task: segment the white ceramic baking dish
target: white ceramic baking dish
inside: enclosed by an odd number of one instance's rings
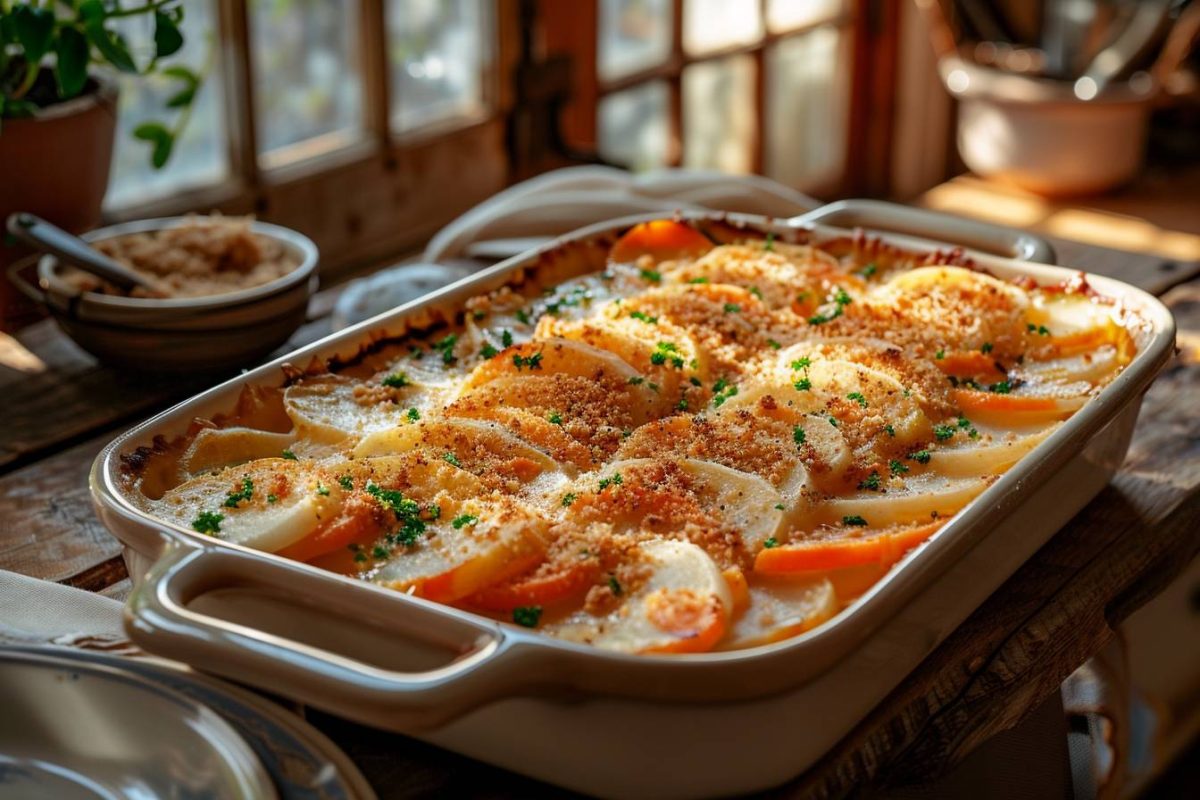
[[[629,656],[569,643],[158,522],[135,508],[121,488],[121,455],[182,433],[191,419],[230,408],[244,384],[280,384],[282,364],[353,355],[363,344],[453,312],[470,296],[515,281],[591,241],[604,244],[641,217],[592,226],[541,250],[503,262],[418,301],[334,335],[210,390],[141,424],[110,443],[93,464],[91,486],[99,516],[122,542],[136,587],[125,610],[130,637],[149,651],[288,696],[361,722],[410,734],[462,753],[573,789],[606,796],[706,797],[768,788],[801,773],[841,738],[973,610],[1104,486],[1123,460],[1144,392],[1173,351],[1174,327],[1171,315],[1157,300],[1136,288],[1098,276],[1087,276],[1093,287],[1131,309],[1139,354],[1116,380],[873,588],[830,621],[801,636],[754,649],[683,656]],[[960,244],[1047,261],[1054,257],[1048,245],[1028,234],[881,203],[856,201],[831,205],[791,221],[732,215],[720,217],[756,232],[809,230],[817,241],[853,233],[816,222],[823,219],[920,235],[881,235],[883,242],[914,249],[942,249]],[[1000,276],[1028,275],[1041,282],[1060,282],[1077,271],[969,251],[977,263]]]

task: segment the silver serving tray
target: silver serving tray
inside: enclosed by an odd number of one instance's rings
[[[116,438],[95,460],[90,484],[98,515],[123,544],[136,586],[124,613],[130,637],[148,651],[285,695],[364,723],[408,733],[501,766],[589,793],[622,796],[714,795],[768,788],[801,773],[842,737],[974,609],[1107,483],[1124,458],[1143,394],[1173,352],[1174,319],[1154,297],[1124,283],[1089,274],[1089,283],[1133,312],[1138,353],[1120,376],[879,582],[830,621],[798,637],[746,650],[678,656],[632,656],[570,643],[162,523],[142,512],[125,496],[120,478],[121,454],[182,433],[192,419],[228,410],[246,384],[280,385],[282,364],[355,355],[363,344],[448,318],[470,297],[556,265],[575,248],[609,240],[634,223],[662,215],[643,215],[584,228],[546,247],[502,262],[419,300],[314,343],[179,404]],[[829,222],[902,232],[879,235],[884,243],[921,251],[967,245],[974,262],[1001,277],[1027,275],[1042,283],[1056,283],[1080,273],[1044,264],[1054,258],[1049,244],[1022,232],[878,202],[848,200],[787,221],[746,215],[687,213],[684,218],[723,220],[756,233],[806,231],[816,242],[854,234]]]

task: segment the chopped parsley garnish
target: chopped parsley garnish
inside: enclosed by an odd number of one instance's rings
[[[617,578],[613,575],[609,575],[608,580],[608,586],[614,595],[619,596],[623,593],[623,589]]]
[[[568,507],[574,503],[578,496],[574,493],[567,493],[562,497],[561,504],[562,507]]]
[[[386,387],[399,389],[411,385],[406,373],[400,372],[386,376],[381,382]]]
[[[648,324],[655,324],[659,321],[657,316],[650,316],[641,311],[635,310],[629,314],[630,318],[636,319]]]
[[[390,556],[390,552],[384,547],[380,545],[376,545],[372,551],[372,557],[377,560],[384,560]]]
[[[847,399],[854,401],[859,404],[863,408],[868,408],[868,402],[863,394],[859,392],[852,392],[847,395]]]
[[[803,445],[806,441],[806,432],[801,426],[794,426],[793,431],[793,439],[796,445]]]
[[[289,449],[286,449],[281,452],[281,457],[288,460],[298,460],[297,456]]]
[[[839,287],[836,292],[834,297],[834,301],[838,306],[843,307],[852,303],[852,299],[848,293],[844,289]]]
[[[442,455],[443,460],[452,465],[460,468],[462,467],[461,463],[455,454],[452,452],[447,451]]]
[[[884,429],[887,434],[891,437],[895,437],[895,429],[891,424],[887,424]]]
[[[768,338],[766,341],[766,344],[773,349],[778,350],[782,347],[781,343],[773,339]]]
[[[547,414],[547,420],[553,424],[561,426],[563,422],[562,417],[560,413],[556,411],[552,411]]]
[[[658,384],[650,381],[647,385],[649,389],[657,393],[660,388]]]
[[[811,359],[808,357],[803,357],[793,361],[791,365],[792,370],[797,371],[807,369],[811,366]]]
[[[242,480],[241,489],[235,492],[230,492],[222,505],[231,508],[237,508],[239,503],[244,500],[247,501],[251,500],[253,495],[253,482],[248,476],[244,476]]]
[[[338,482],[340,486],[344,489],[348,491],[353,489],[353,481],[349,475],[343,475],[338,478]]]
[[[874,262],[870,262],[863,267],[858,273],[860,275],[864,278],[869,278],[875,275],[878,270],[877,266]]]
[[[775,232],[768,232],[765,239],[763,247],[763,251],[774,251],[774,243],[776,236]]]
[[[437,342],[432,346],[442,354],[443,363],[448,365],[458,361],[453,351],[458,339],[457,335],[450,334]]]
[[[992,384],[988,387],[991,392],[999,394],[1010,394],[1012,387],[1008,380],[1003,380]]]
[[[411,422],[417,422],[420,418],[420,413],[417,408],[413,407],[409,408],[406,414],[406,418]]]
[[[725,378],[720,378],[713,386],[713,397],[711,402],[714,407],[720,407],[729,399],[738,394],[738,387],[729,383]]]
[[[644,377],[638,376],[633,376],[628,379],[627,383],[630,385],[640,385],[645,381]]]
[[[747,290],[754,296],[761,300],[764,298],[760,290],[757,286],[752,286]]]
[[[946,424],[944,425],[938,425],[934,426],[933,431],[935,436],[938,441],[944,441],[950,439],[957,432],[955,426]]]
[[[894,459],[889,461],[889,468],[892,476],[898,476],[910,471],[909,467],[898,460]]]
[[[524,309],[518,309],[515,313],[516,318],[523,324],[528,325],[530,324],[530,318],[528,312]]]
[[[275,494],[271,493],[267,495],[267,502],[272,504],[277,502],[278,498]]]
[[[426,512],[430,520],[436,520],[441,518],[441,509],[439,505],[433,504],[427,507]]]
[[[868,524],[866,520],[862,516],[856,515],[843,516],[842,520],[843,524],[851,526],[867,526]]]
[[[907,458],[921,464],[928,464],[931,459],[931,453],[927,450],[921,450],[908,454]]]
[[[662,279],[662,275],[657,271],[649,269],[641,269],[639,272],[640,277],[650,282],[656,283],[660,283]]]
[[[363,563],[368,560],[368,556],[363,552],[357,551],[354,556],[354,561],[358,563]]]
[[[538,625],[542,612],[542,607],[538,606],[521,606],[513,609],[512,616],[514,624],[529,628],[534,628]]]
[[[833,301],[836,307],[829,313],[818,313],[810,317],[807,322],[811,325],[818,325],[826,323],[842,316],[845,306],[852,304],[852,299],[844,289],[839,287],[834,294]]]
[[[539,351],[530,356],[524,357],[518,354],[514,354],[512,358],[513,363],[519,372],[524,367],[534,370],[541,369],[541,363],[543,356],[542,351]]]
[[[455,529],[460,529],[466,526],[470,525],[472,526],[478,523],[479,519],[476,515],[464,514],[455,518],[451,523]]]
[[[693,386],[700,387],[702,386],[702,382],[700,380],[697,376],[690,376],[689,381]]]
[[[1027,324],[1027,330],[1031,333],[1036,333],[1043,336],[1049,336],[1051,331],[1044,325]]]
[[[618,472],[607,478],[602,478],[599,482],[599,492],[603,492],[610,485],[623,485],[623,476]]]
[[[780,511],[786,510],[786,505],[782,503],[778,503],[773,507],[777,510],[782,510]]]
[[[945,353],[944,349],[939,349],[935,354],[935,359],[939,360],[943,360],[945,357]]]
[[[811,379],[804,378],[794,382],[793,387],[799,391],[811,391],[812,387]]]
[[[207,511],[201,511],[192,523],[192,528],[197,532],[211,535],[220,532],[220,523],[224,520],[224,515],[220,513]]]
[[[774,548],[778,546],[778,542],[776,537],[772,536],[767,539],[764,543],[764,549],[770,549]]]
[[[505,348],[511,346],[513,342],[513,338],[511,332],[506,329],[502,331],[501,338],[502,344]]]
[[[499,351],[494,346],[487,342],[485,342],[481,348],[480,353],[483,358],[490,359],[497,355]]]
[[[741,309],[740,305],[733,303],[725,303],[723,307],[724,312],[728,314],[731,313],[739,313]]]
[[[330,493],[330,489],[322,483],[318,483],[316,490],[317,493],[322,496],[328,496]]]
[[[988,354],[992,352],[994,348],[992,342],[986,342],[980,347],[980,352],[984,354]]]
[[[688,402],[686,398],[681,398],[676,406],[677,410],[682,412],[688,410]]]
[[[873,491],[878,491],[881,487],[881,479],[877,471],[872,471],[865,479],[858,484],[858,488]]]
[[[703,276],[693,278],[688,281],[689,284],[706,284],[710,282],[710,278]]]
[[[411,346],[409,350],[410,357],[415,360],[420,360],[425,356],[425,351],[419,347],[415,346]]]
[[[966,430],[970,439],[977,439],[979,435],[978,432],[967,418],[960,416],[957,421],[957,424],[960,429]]]
[[[425,523],[420,517],[420,506],[414,501],[404,497],[402,492],[383,488],[372,482],[368,482],[364,490],[372,496],[385,508],[391,510],[402,526],[390,538],[406,545],[413,545],[425,531]]]
[[[669,360],[675,368],[682,368],[684,365],[684,359],[678,355],[678,348],[675,343],[667,341],[657,343],[654,350],[651,355],[651,363],[657,365],[661,365],[665,363]]]
[[[830,413],[828,419],[831,425],[835,428],[839,426],[839,422],[837,418]]]

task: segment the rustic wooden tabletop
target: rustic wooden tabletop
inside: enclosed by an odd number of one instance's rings
[[[1147,394],[1127,461],[1112,483],[1010,579],[817,766],[778,793],[782,796],[845,796],[868,788],[919,783],[941,774],[996,732],[1012,727],[1051,694],[1069,674],[1106,643],[1122,620],[1162,589],[1200,551],[1200,262],[1151,246],[1127,253],[1052,237],[1061,263],[1121,279],[1162,297],[1173,310],[1179,326],[1179,353]],[[0,395],[5,423],[0,435],[0,567],[123,599],[131,586],[118,545],[93,515],[86,480],[93,457],[118,431],[224,377],[211,375],[140,375],[104,368],[78,349],[50,322],[40,321],[12,337],[0,333]],[[349,752],[383,797],[409,797],[431,792],[527,798],[561,792],[400,736],[381,734],[319,714],[312,719]],[[309,322],[294,335],[288,349],[327,334],[335,287],[314,299]],[[927,204],[953,210],[953,197],[930,193]]]

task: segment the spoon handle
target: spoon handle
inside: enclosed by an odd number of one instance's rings
[[[16,238],[37,249],[51,254],[71,265],[105,280],[125,291],[138,287],[154,292],[156,288],[150,281],[91,247],[88,243],[36,215],[18,211],[7,218],[7,230]]]

